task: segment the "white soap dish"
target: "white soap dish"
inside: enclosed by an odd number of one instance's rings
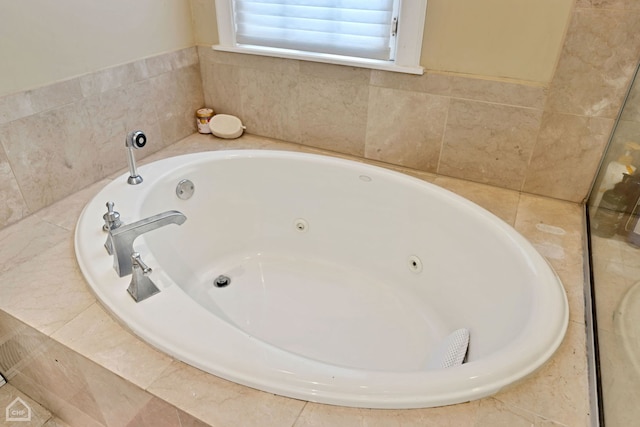
[[[233,139],[241,136],[245,128],[239,118],[231,115],[221,114],[217,114],[212,117],[209,122],[209,127],[213,135],[226,139]]]

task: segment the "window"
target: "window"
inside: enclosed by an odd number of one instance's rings
[[[423,72],[419,64],[427,0],[216,0],[216,7],[220,44],[213,47],[219,50],[324,62],[419,74]]]

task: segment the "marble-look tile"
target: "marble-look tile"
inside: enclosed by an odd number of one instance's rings
[[[544,110],[577,115],[615,118],[621,105],[637,63],[637,53],[640,48],[640,11],[578,8],[574,10],[561,55],[549,92],[548,101]]]
[[[0,97],[0,125],[18,119],[28,116],[34,113],[29,92],[19,92],[17,93],[1,96]]]
[[[567,426],[584,426],[589,425],[590,414],[589,401],[589,391],[584,324],[570,321],[566,335],[562,344],[549,361],[526,379],[506,389],[495,396],[496,399],[512,407],[516,407],[545,419]]]
[[[223,64],[219,64],[208,61],[202,61],[201,66],[203,82],[204,102],[207,107],[213,108],[216,113],[228,114],[233,115],[242,119],[243,115],[240,93],[241,88],[240,83],[240,68],[233,65]]]
[[[580,205],[562,201],[522,194],[520,200],[515,225],[516,230],[526,237],[533,245],[550,263],[562,281],[568,299],[570,320],[584,324],[584,278],[583,274],[584,258],[584,243],[582,237],[584,225],[583,212]]]
[[[0,206],[0,228],[17,221],[28,215],[29,210],[20,190],[15,176],[2,147],[2,135],[1,137],[2,128],[0,124],[0,198],[3,202]]]
[[[82,89],[82,93],[84,97],[88,97],[131,84],[140,79],[140,68],[133,63],[126,64],[101,70],[79,77],[80,84]]]
[[[29,95],[34,113],[42,112],[68,104],[82,99],[82,89],[78,78],[74,78],[38,88],[29,91]]]
[[[576,7],[588,7],[610,9],[640,10],[640,4],[635,0],[578,0]]]
[[[640,122],[640,78],[636,77],[634,83],[629,91],[628,96],[623,109],[620,116],[620,121]]]
[[[371,72],[370,84],[374,86],[418,92],[423,92],[435,95],[447,96],[451,95],[452,83],[452,76],[447,74],[426,71],[423,75],[419,75],[373,70]]]
[[[298,75],[292,73],[282,74],[251,68],[240,68],[240,89],[239,95],[241,99],[242,111],[242,120],[248,132],[268,137],[295,142],[300,140],[298,100]]]
[[[544,113],[541,127],[526,175],[523,191],[575,202],[582,202],[587,196],[591,186],[594,172],[597,168],[613,124],[613,120],[593,117],[583,117],[571,115],[554,113]]]
[[[70,425],[56,417],[52,417],[44,423],[42,427],[71,427]]]
[[[481,399],[477,419],[473,427],[534,427],[536,420],[536,415],[523,410],[519,408],[507,405],[495,398]]]
[[[301,73],[299,80],[299,105],[300,141],[303,144],[347,154],[364,156],[369,93],[369,86],[350,80],[334,80]]]
[[[4,124],[2,142],[27,205],[31,211],[35,211],[56,201],[103,177],[117,158],[122,158],[124,154],[103,145],[99,135],[87,123],[85,119],[87,113],[82,103],[76,103]]]
[[[77,426],[96,425],[119,427],[127,425],[145,406],[153,398],[150,394],[126,381],[120,377],[88,360],[81,355],[50,339],[50,343],[45,350],[24,367],[14,379],[20,388],[44,404],[65,421]]]
[[[31,216],[20,222],[0,230],[0,274],[5,272],[17,266],[30,261],[47,249],[51,248],[68,238],[69,232],[64,229],[41,220],[35,216]]]
[[[449,98],[433,95],[385,88],[371,87],[370,91],[365,150],[365,157],[430,172],[435,172],[437,168],[449,103]],[[393,126],[388,125],[393,122]]]
[[[82,276],[77,266],[70,236],[64,241],[23,263],[19,264],[0,275],[0,308],[13,316],[46,334],[52,333],[67,323],[95,302],[94,296],[90,293]]]
[[[4,410],[0,414],[0,424],[8,426],[22,425],[35,426],[43,426],[47,420],[51,418],[51,412],[27,396],[19,390],[10,384],[5,384],[0,390],[0,409]],[[14,403],[16,409],[22,409],[30,411],[26,415],[17,414],[9,414],[9,417],[15,418],[18,421],[6,421],[6,410]],[[27,405],[28,409],[23,406],[22,402]],[[21,401],[15,401],[19,398]]]
[[[144,389],[152,383],[173,361],[170,357],[154,349],[127,331],[108,314],[104,310],[99,304],[95,303],[53,334],[52,338],[65,345],[111,371]]]
[[[199,65],[199,59],[197,50],[198,49],[194,46],[171,52],[168,54],[173,70],[178,70],[182,68],[190,67],[195,65]]]
[[[89,372],[82,370],[87,368],[81,356],[74,353],[41,334],[45,343],[37,353],[30,355],[29,361],[21,366],[18,373],[12,378],[12,383],[19,389],[42,404],[59,417],[74,426],[105,426],[104,420],[96,404],[95,400],[87,388],[85,377]]]
[[[155,118],[149,117],[144,124],[141,120],[139,125],[131,125],[128,129],[152,129],[159,126],[162,135],[161,144],[155,144],[153,151],[167,146],[191,134],[196,131],[195,111],[203,106],[204,100],[199,65],[191,65],[150,79],[151,92],[148,99],[155,110],[158,123],[152,122]]]
[[[97,182],[35,213],[34,215],[44,221],[62,228],[69,231],[73,231],[77,221],[85,205],[104,187],[111,181],[108,178]],[[0,236],[2,236],[2,231],[0,231]],[[0,255],[0,260],[2,259],[2,255]]]
[[[221,64],[237,66],[243,68],[252,68],[259,69],[263,71],[273,72],[279,74],[294,74],[298,73],[301,61],[266,56],[247,54],[243,54],[213,50],[207,47],[199,49],[200,58],[217,64]]]
[[[443,407],[422,409],[394,410],[386,410],[366,409],[332,406],[313,403],[309,402],[305,407],[293,427],[358,427],[362,426],[373,427],[401,426],[406,427],[467,427],[475,426],[476,415],[479,405],[479,401]]]
[[[521,188],[539,127],[542,114],[540,110],[463,100],[451,99],[438,173],[445,175],[517,190]]]
[[[174,407],[169,405],[160,399],[153,397],[127,425],[127,427],[206,427],[210,425],[205,423]]]
[[[179,362],[174,362],[157,381],[152,384],[147,390],[154,395],[171,403],[201,420],[214,425],[222,425],[263,426],[267,425],[282,426],[291,426],[298,417],[306,402],[286,398],[239,385],[205,373],[197,369]]]
[[[144,60],[147,71],[148,76],[151,77],[157,76],[164,73],[170,72],[173,68],[171,60],[167,55],[158,55],[147,58]]]
[[[22,368],[31,363],[32,359],[41,353],[48,343],[48,338],[44,335],[33,328],[18,320],[0,309],[0,371],[9,382],[12,382],[15,376],[19,373]]]
[[[369,84],[371,72],[372,71],[368,69],[322,63],[303,61],[301,61],[299,65],[299,71],[300,75],[305,75],[311,77],[315,77],[332,80],[346,82],[350,82],[356,84]]]
[[[509,105],[543,109],[546,101],[546,94],[547,90],[544,86],[512,82],[468,77],[464,76],[451,76],[451,97],[498,103]]]
[[[520,197],[519,193],[514,191],[458,179],[438,176],[434,181],[434,183],[464,197],[486,209],[494,214],[510,225],[514,227]]]

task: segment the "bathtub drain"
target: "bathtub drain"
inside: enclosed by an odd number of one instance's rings
[[[225,287],[229,285],[231,280],[228,276],[223,275],[219,275],[214,281],[214,285],[219,288]]]

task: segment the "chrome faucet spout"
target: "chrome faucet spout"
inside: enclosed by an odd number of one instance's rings
[[[135,239],[141,235],[170,224],[182,225],[186,220],[186,216],[179,211],[171,210],[129,224],[123,225],[115,229],[109,231],[108,243],[110,242],[114,259],[114,268],[120,277],[127,275],[132,273],[132,261],[131,257],[134,252],[133,245]]]
[[[142,131],[138,130],[129,133],[126,138],[125,145],[128,150],[128,154],[129,176],[127,180],[128,184],[132,185],[136,185],[142,183],[143,179],[137,172],[135,159],[133,151],[135,149],[139,149],[145,146],[147,141],[147,137]]]

